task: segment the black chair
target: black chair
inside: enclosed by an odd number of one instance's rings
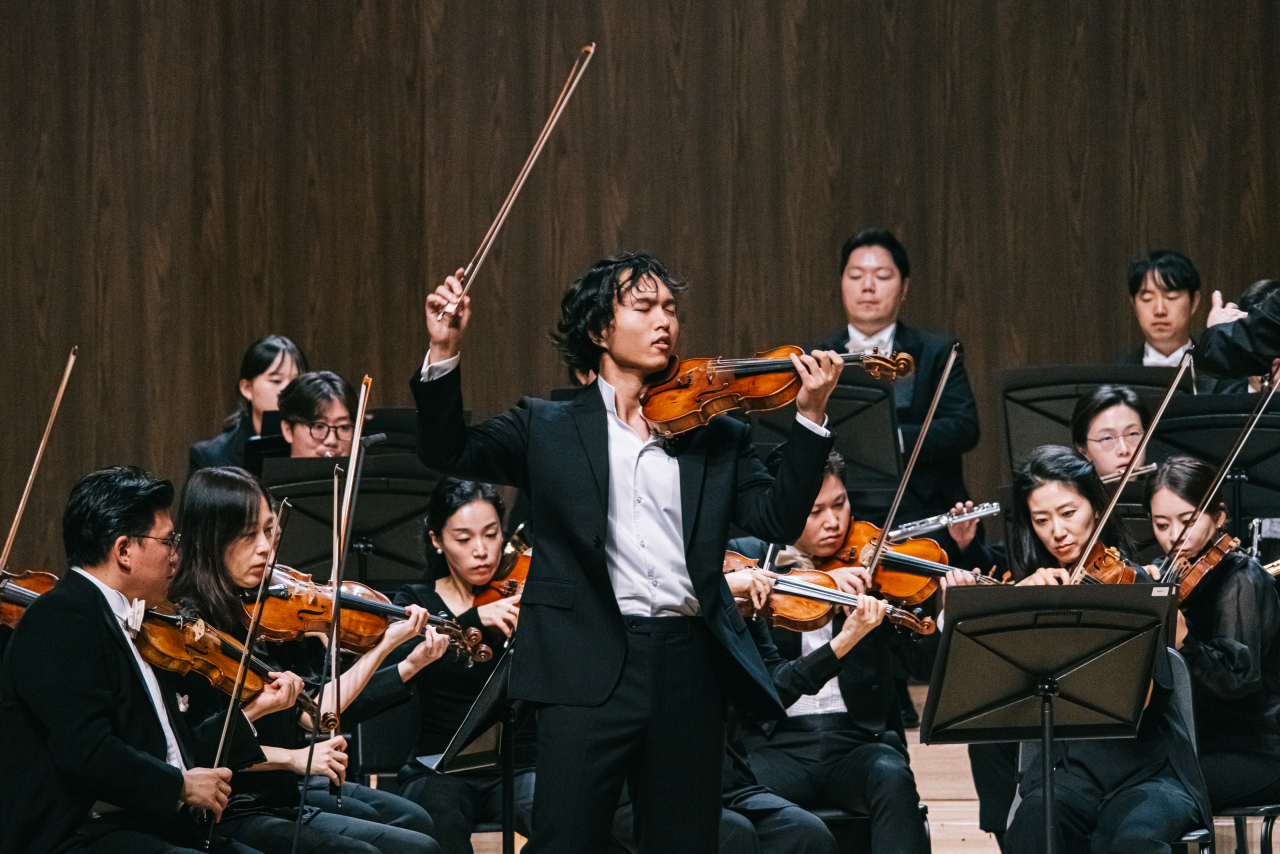
[[[823,821],[836,840],[838,849],[843,854],[853,854],[857,852],[871,851],[870,828],[870,815],[853,813],[837,808],[816,808],[808,811]],[[931,837],[927,805],[922,803],[919,808],[925,834],[925,844],[921,854],[931,854]]]
[[[1261,854],[1272,854],[1273,849],[1272,844],[1273,830],[1277,817],[1280,817],[1280,804],[1254,807],[1240,807],[1215,811],[1217,816],[1233,818],[1236,838],[1236,854],[1248,854],[1247,818],[1253,817],[1262,818],[1262,830],[1260,844]]]

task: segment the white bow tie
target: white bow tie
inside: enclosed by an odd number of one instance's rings
[[[125,628],[129,633],[131,638],[136,636],[140,629],[142,624],[146,608],[144,600],[133,599],[129,607],[128,613],[125,618]]]

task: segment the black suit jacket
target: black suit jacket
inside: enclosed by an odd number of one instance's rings
[[[1246,380],[1228,379],[1213,372],[1204,355],[1202,344],[1197,344],[1193,341],[1195,355],[1193,359],[1194,381],[1196,391],[1201,394],[1219,394],[1244,393],[1248,391]],[[1115,364],[1121,366],[1131,366],[1142,367],[1145,353],[1144,345],[1140,345],[1116,358]]]
[[[980,437],[977,407],[961,351],[952,370],[897,517],[902,520],[945,512],[957,503],[970,497],[963,483],[963,454],[976,446]],[[919,329],[899,322],[895,331],[893,349],[910,354],[915,362],[912,376],[894,382],[893,387],[904,457],[910,458],[955,340],[941,333]],[[812,343],[808,348],[846,352],[849,339],[847,325]]]
[[[182,772],[166,763],[166,740],[134,656],[100,590],[81,575],[70,571],[54,588],[30,606],[10,641],[0,673],[0,724],[7,744],[0,754],[0,777],[6,786],[0,806],[0,854],[40,854],[54,849],[78,830],[96,801],[112,803],[126,812],[113,815],[113,824],[124,822],[136,829],[166,837],[173,829],[183,784]],[[197,767],[215,752],[222,719],[208,721],[194,733],[183,726],[172,691],[162,691],[186,767]],[[251,732],[247,721],[240,720],[239,732]]]
[[[507,413],[470,428],[464,424],[460,373],[457,369],[427,384],[415,376],[410,383],[417,402],[419,457],[431,468],[462,477],[517,486],[528,494],[533,522],[533,560],[521,599],[520,650],[513,663],[509,692],[513,697],[544,703],[596,706],[609,696],[621,673],[626,650],[625,628],[607,568],[605,547],[609,490],[608,417],[598,385],[587,386],[568,401],[525,400]],[[752,450],[746,425],[727,418],[717,418],[673,442],[679,462],[684,543],[688,570],[707,626],[727,651],[726,689],[744,713],[774,718],[782,712],[774,687],[720,571],[730,523],[772,539],[791,540],[800,534],[821,485],[821,468],[833,442],[796,423],[775,481]]]
[[[189,475],[200,469],[221,466],[230,466],[243,467],[245,463],[245,450],[248,440],[254,436],[252,418],[241,417],[235,428],[223,432],[214,437],[194,443],[189,450]]]

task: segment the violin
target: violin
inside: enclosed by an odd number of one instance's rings
[[[134,640],[141,655],[151,666],[182,674],[194,672],[204,677],[217,689],[230,696],[234,690],[237,673],[244,650],[243,645],[233,637],[212,627],[202,620],[190,620],[175,612],[170,604],[146,612],[140,629]],[[272,669],[256,657],[249,656],[239,700],[249,702],[262,691]],[[315,700],[303,692],[296,700],[298,708],[309,715],[322,731],[329,732],[336,726],[337,718],[332,712],[322,714]]]
[[[1083,575],[1079,578],[1080,583],[1134,584],[1136,580],[1137,571],[1132,565],[1124,561],[1119,552],[1114,547],[1106,547],[1100,542],[1095,542],[1083,564]]]
[[[17,575],[7,574],[0,576],[0,623],[12,629],[16,627],[27,607],[41,595],[48,592],[56,585],[58,578],[51,573],[38,571],[28,571]]]
[[[1194,562],[1189,562],[1184,558],[1175,562],[1169,580],[1178,583],[1180,603],[1186,602],[1194,593],[1205,576],[1219,564],[1224,557],[1240,545],[1240,540],[1224,532],[1206,546]]]
[[[314,583],[310,576],[286,567],[276,566],[264,596],[258,631],[262,637],[277,642],[298,639],[309,633],[331,631],[334,609],[332,587]],[[361,583],[348,581],[342,584],[339,596],[340,624],[340,647],[358,653],[368,652],[381,641],[390,620],[406,619],[407,609],[393,604],[385,595]],[[464,629],[455,621],[443,616],[429,615],[428,624],[449,638],[449,644],[461,661],[487,663],[492,657],[492,649],[481,642],[481,633],[475,628]],[[252,602],[245,602],[242,621],[247,628],[255,610]]]
[[[937,542],[925,538],[912,538],[898,543],[890,542],[886,547],[872,576],[872,590],[901,605],[916,605],[933,595],[949,567],[946,553]],[[882,529],[870,523],[859,520],[851,523],[844,543],[838,551],[816,564],[816,569],[825,572],[838,567],[865,565],[870,556],[866,550],[873,547],[883,533]],[[895,557],[911,558],[915,561],[894,561]]]
[[[802,386],[789,356],[805,354],[799,346],[788,345],[758,354],[756,358],[740,359],[703,358],[680,360],[673,357],[664,371],[651,376],[640,398],[644,417],[659,436],[669,438],[705,424],[715,415],[732,410],[765,411],[781,407],[795,400]],[[844,364],[859,364],[874,378],[889,381],[909,375],[913,369],[913,358],[904,352],[887,355],[874,351],[869,354],[842,356]]]
[[[839,590],[834,580],[824,572],[813,570],[793,570],[774,579],[774,588],[764,608],[757,612],[750,598],[737,600],[741,614],[749,618],[762,617],[772,626],[799,632],[812,631],[827,626],[835,616],[837,604],[857,608],[858,597]],[[931,618],[890,605],[885,618],[891,623],[918,635],[932,634],[937,627]],[[760,568],[756,562],[736,552],[726,550],[723,568],[725,574],[743,569]]]
[[[531,563],[531,548],[523,537],[523,522],[512,534],[503,550],[498,569],[493,577],[487,584],[477,587],[473,601],[473,606],[478,607],[491,604],[502,599],[514,596],[522,592]]]

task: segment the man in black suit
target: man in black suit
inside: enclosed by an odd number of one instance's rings
[[[955,340],[945,334],[914,328],[898,320],[909,288],[910,264],[906,249],[889,230],[867,227],[845,241],[841,251],[841,289],[848,325],[820,339],[814,347],[853,354],[866,353],[877,347],[881,352],[908,352],[915,362],[912,376],[894,382],[893,391],[897,413],[900,448],[905,457],[911,454]],[[962,455],[976,446],[980,435],[976,404],[961,354],[956,360],[899,511],[898,522],[944,513],[970,498],[963,481]],[[888,506],[872,507],[853,488],[850,493],[859,516],[871,522],[882,521]],[[937,535],[954,560],[958,551],[945,530]]]
[[[789,540],[802,532],[832,440],[824,428],[825,406],[843,365],[833,352],[792,359],[801,382],[797,417],[776,480],[753,453],[745,425],[721,417],[671,442],[660,442],[642,415],[640,398],[648,376],[665,368],[677,341],[676,295],[683,287],[653,257],[631,254],[600,261],[565,293],[555,342],[571,368],[597,370],[599,379],[566,401],[525,400],[506,414],[469,429],[464,423],[458,355],[470,308],[453,276],[426,301],[432,350],[411,385],[417,402],[420,458],[430,467],[461,477],[517,485],[528,495],[533,523],[533,562],[522,594],[520,624],[509,689],[512,696],[539,703],[537,781],[530,852],[607,851],[612,817],[625,777],[635,801],[640,852],[710,852],[717,844],[726,693],[747,713],[776,718],[783,707],[720,571],[731,523],[773,539]]]
[[[112,468],[85,476],[74,488],[63,516],[63,537],[70,568],[54,589],[29,606],[7,649],[0,681],[0,723],[7,742],[0,754],[0,778],[6,782],[0,810],[0,854],[43,854],[47,852],[184,852],[203,848],[203,836],[193,808],[219,815],[229,800],[231,769],[196,767],[213,753],[222,720],[212,721],[195,734],[183,727],[174,696],[164,690],[130,639],[146,606],[164,603],[177,546],[168,510],[174,487],[135,468]],[[237,764],[263,760],[255,741],[238,739],[230,758]],[[245,852],[252,849],[219,841],[217,850]],[[247,720],[240,722],[239,733],[252,734]]]

